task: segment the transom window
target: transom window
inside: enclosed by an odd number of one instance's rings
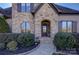
[[[22,23],[21,24],[21,32],[29,32],[30,30],[30,24],[28,22],[24,22]]]
[[[76,28],[77,28],[76,22],[72,21],[62,21],[60,22],[59,23],[59,28],[61,32],[76,32]]]
[[[21,3],[21,12],[30,12],[30,3]]]

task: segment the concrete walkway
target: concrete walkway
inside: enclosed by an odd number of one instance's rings
[[[38,48],[31,52],[26,55],[49,55],[53,54],[52,53],[56,51],[56,50],[52,42],[52,39],[51,39],[47,37],[42,37],[44,38],[40,38],[40,46]],[[25,56],[26,54],[27,53],[23,53]]]

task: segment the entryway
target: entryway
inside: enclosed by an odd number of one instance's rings
[[[46,20],[43,20],[41,23],[41,33],[42,37],[50,37],[50,21]]]

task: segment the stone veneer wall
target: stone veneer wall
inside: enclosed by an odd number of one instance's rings
[[[10,31],[12,31],[12,19],[10,18],[8,19],[6,19],[6,21],[8,24],[10,28]]]
[[[49,20],[51,24],[50,25],[50,29],[51,27],[50,31],[51,37],[55,35],[56,32],[57,34],[58,28],[58,21],[57,23],[58,16],[54,10],[48,5],[50,4],[44,4],[38,11],[35,15],[35,33],[36,37],[41,37],[41,22],[44,20]]]
[[[0,12],[0,16],[3,16],[2,12],[1,14]]]
[[[50,25],[51,30],[50,28],[51,32],[50,30],[51,33],[51,39],[58,31],[58,21],[65,20],[70,20],[77,21],[77,32],[79,32],[79,25],[78,27],[79,23],[79,15],[58,15],[53,8],[50,7],[49,4],[44,4],[36,13],[34,19],[31,13],[21,13],[17,12],[17,7],[16,3],[14,4],[12,4],[12,32],[16,33],[20,33],[20,24],[24,21],[26,21],[30,23],[31,28],[31,32],[36,34],[34,35],[37,37],[41,37],[41,22],[44,20],[49,20],[51,24]]]
[[[21,31],[21,26],[20,28],[21,23],[25,21],[29,22],[30,26],[30,30],[33,34],[34,32],[34,28],[33,17],[31,13],[27,13],[23,12],[25,13],[21,12],[18,12],[17,9],[17,4],[12,4],[12,32],[15,33],[20,33]]]

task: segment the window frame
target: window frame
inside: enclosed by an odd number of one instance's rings
[[[20,11],[23,12],[30,12],[31,10],[31,3],[26,3],[21,3],[20,7]],[[25,5],[24,7],[25,11],[22,11],[22,7],[23,9],[22,4],[26,4]],[[27,4],[28,4],[30,5],[28,6]],[[28,8],[29,8],[29,9],[28,10]]]
[[[74,29],[72,28],[75,28],[74,26],[74,22],[75,22],[77,21],[67,20],[62,20],[58,22],[60,23],[58,24],[59,26],[58,25],[59,32],[63,32],[62,29],[62,22],[66,22],[66,32],[68,32],[68,22],[71,22],[72,23],[71,27],[72,25],[71,29],[72,27],[71,32],[68,33],[73,33],[74,31],[73,32]],[[75,32],[77,32],[77,24],[76,22],[76,29]]]
[[[24,3],[21,3],[21,8],[21,12],[26,12],[26,4]],[[24,4],[24,6],[22,6],[22,4]],[[23,11],[23,9],[24,9],[24,10]]]
[[[29,22],[25,21],[23,21],[20,25],[21,32],[23,33],[24,33],[28,32],[28,25],[27,24],[29,24],[29,25],[30,26],[30,24]],[[23,29],[22,25],[24,24],[24,28],[25,26],[24,31],[25,32],[22,32],[22,27]],[[29,27],[29,29],[31,28]]]

